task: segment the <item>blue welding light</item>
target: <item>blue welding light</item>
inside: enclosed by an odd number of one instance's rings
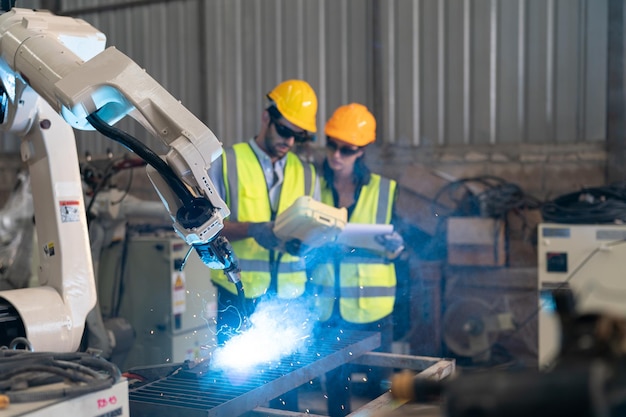
[[[548,313],[556,313],[556,304],[553,296],[551,291],[544,290],[540,292],[540,308],[544,311]]]
[[[259,365],[277,363],[283,358],[304,348],[313,331],[315,319],[304,303],[292,302],[275,299],[261,302],[249,319],[250,325],[246,330],[227,341],[224,346],[216,348],[211,360],[211,368],[215,370],[244,373]]]

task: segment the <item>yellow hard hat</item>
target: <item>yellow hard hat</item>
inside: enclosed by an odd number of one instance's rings
[[[357,103],[352,103],[340,107],[336,109],[332,116],[327,122],[325,126],[325,134],[330,137],[340,140],[349,144],[361,147],[369,144],[375,141],[376,137],[376,121],[374,117],[365,106]]]
[[[312,87],[305,81],[292,79],[283,82],[277,85],[272,91],[268,93],[267,97],[273,101],[276,107],[283,117],[295,125],[309,132],[316,133],[316,116],[318,103],[316,94]]]

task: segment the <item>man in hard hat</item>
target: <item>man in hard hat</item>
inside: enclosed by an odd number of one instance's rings
[[[393,339],[393,328],[392,313],[394,308],[396,288],[396,270],[393,262],[404,249],[404,241],[396,231],[388,234],[377,236],[381,249],[377,254],[353,248],[332,246],[320,249],[309,257],[312,261],[312,289],[315,302],[323,329],[376,331],[381,333],[381,346],[379,350],[390,352]],[[326,153],[321,174],[322,202],[334,207],[347,209],[349,222],[361,224],[391,224],[394,209],[396,182],[371,172],[364,160],[365,148],[376,140],[376,120],[366,107],[356,102],[337,108],[325,125],[326,143]],[[327,374],[326,383],[329,416],[334,417],[350,414],[350,367],[343,366]],[[382,376],[369,374],[375,392],[379,389]]]
[[[218,191],[231,210],[231,214],[224,224],[223,235],[230,240],[234,251],[240,262],[241,280],[244,288],[248,313],[252,313],[260,298],[269,293],[283,299],[292,299],[300,296],[305,292],[306,274],[304,262],[300,258],[281,251],[281,243],[273,232],[274,221],[277,215],[286,209],[300,196],[309,195],[319,200],[320,188],[314,166],[303,162],[291,151],[295,143],[305,143],[311,140],[316,130],[317,98],[313,89],[305,80],[291,79],[278,84],[267,95],[268,103],[261,115],[261,126],[256,136],[225,150],[221,158],[212,165],[209,173]],[[242,326],[236,288],[220,270],[211,272],[212,279],[218,290],[217,338],[220,346]]]

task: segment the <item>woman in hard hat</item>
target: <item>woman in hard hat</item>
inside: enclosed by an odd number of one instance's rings
[[[396,287],[396,274],[394,265],[389,258],[395,258],[403,248],[403,240],[396,232],[380,237],[381,247],[386,250],[376,254],[352,248],[320,250],[311,257],[316,264],[312,266],[311,282],[315,302],[323,327],[341,330],[360,330],[381,332],[381,350],[390,351],[393,338],[392,312],[394,307]],[[325,125],[326,143],[326,156],[323,163],[322,202],[338,208],[347,208],[349,222],[363,224],[391,224],[396,188],[396,182],[371,172],[364,161],[365,148],[376,140],[376,119],[362,104],[353,103],[337,108]],[[349,376],[350,368],[343,366],[327,375],[328,412],[331,417],[350,414]],[[380,376],[371,375],[374,383],[380,385]]]

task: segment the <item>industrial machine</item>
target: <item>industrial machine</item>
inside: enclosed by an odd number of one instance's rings
[[[443,317],[442,327],[444,340],[448,349],[456,355],[471,359],[473,364],[488,363],[491,358],[491,351],[500,333],[514,330],[515,326],[512,314],[508,312],[498,312],[484,300],[474,297],[467,297],[452,303],[447,307]]]
[[[600,224],[596,225],[574,224],[553,224],[545,223],[538,226],[538,274],[539,302],[538,333],[539,347],[539,367],[547,367],[558,353],[561,346],[559,318],[556,313],[552,294],[552,290],[570,289],[575,297],[578,309],[580,313],[601,312],[622,316],[626,316],[626,281],[624,277],[623,265],[626,258],[626,225]]]
[[[215,334],[215,319],[217,311],[216,289],[210,282],[209,271],[196,254],[191,253],[186,261],[187,247],[175,234],[161,231],[141,233],[131,230],[127,235],[125,258],[138,260],[134,262],[127,262],[121,275],[123,291],[119,295],[119,308],[116,308],[117,316],[126,318],[134,330],[135,341],[120,369],[127,370],[137,366],[144,366],[183,362],[187,360],[199,361],[207,358],[216,345]],[[100,276],[99,287],[109,290],[115,286],[103,281]],[[180,269],[185,261],[184,269]]]
[[[44,10],[31,10],[7,7],[0,20],[0,130],[18,135],[22,139],[21,156],[29,168],[35,213],[39,261],[39,286],[0,292],[0,313],[2,317],[0,344],[8,346],[19,340],[37,352],[73,352],[78,348],[83,334],[85,318],[97,301],[80,172],[73,129],[96,130],[125,146],[147,162],[149,176],[170,215],[177,235],[187,244],[193,247],[204,264],[213,269],[222,269],[243,295],[238,265],[229,242],[219,234],[229,210],[215,191],[206,171],[222,151],[221,144],[210,130],[131,59],[113,47],[105,48],[106,36],[83,20],[54,15]],[[132,117],[153,135],[161,139],[170,151],[164,156],[157,155],[135,138],[111,126],[126,116]],[[87,410],[80,415],[125,415],[127,398],[122,398],[118,391],[115,410],[104,407]],[[118,378],[110,389],[126,389],[126,382]]]

